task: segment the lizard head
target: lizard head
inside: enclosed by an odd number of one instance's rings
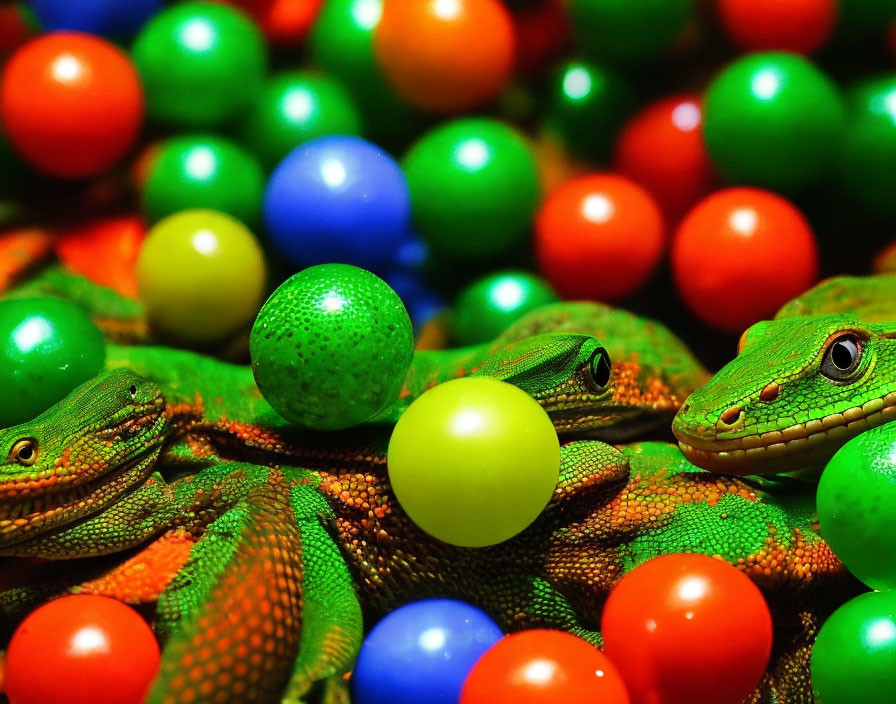
[[[710,382],[690,395],[674,419],[673,430],[685,455],[694,464],[711,471],[740,474],[767,474],[822,466],[847,440],[867,429],[896,418],[896,323],[869,324],[849,315],[828,315],[819,317],[791,318],[759,322],[743,333],[738,356],[715,375]]]
[[[0,550],[58,530],[104,509],[146,480],[160,451],[165,432],[164,399],[158,387],[128,369],[118,369],[104,374],[79,386],[64,399],[33,420],[0,431]]]
[[[489,356],[474,375],[492,377],[512,384],[527,392],[545,409],[558,431],[562,433],[579,432],[586,434],[591,430],[602,427],[618,420],[612,414],[611,362],[607,352],[594,337],[582,334],[544,333],[504,345]]]

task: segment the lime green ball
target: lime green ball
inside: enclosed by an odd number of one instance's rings
[[[460,257],[482,259],[506,252],[525,238],[531,226],[539,195],[539,184],[534,157],[527,143],[513,128],[499,121],[483,118],[463,118],[438,126],[421,137],[404,159],[404,167],[410,191],[414,217],[420,235],[437,251]]]
[[[364,269],[344,264],[324,264],[306,269],[292,276],[271,295],[258,314],[250,336],[250,352],[255,380],[264,398],[287,420],[307,428],[329,430],[346,428],[366,421],[397,399],[413,357],[413,329],[407,313],[399,297],[384,281]]]
[[[306,72],[295,71],[282,74],[267,81],[259,98],[241,123],[241,134],[245,143],[269,169],[273,168],[294,148],[311,139],[328,135],[360,135],[361,119],[353,100],[339,83],[328,77]]]
[[[457,300],[453,312],[453,338],[459,345],[471,345],[490,341],[499,335],[511,324],[530,311],[543,305],[558,301],[559,297],[545,280],[538,276],[524,271],[504,271],[487,276],[475,282],[462,291]]]
[[[0,407],[0,427],[9,427],[32,419],[62,399],[76,387],[95,376],[102,370],[105,360],[105,347],[102,334],[82,309],[70,302],[56,298],[30,298],[0,301],[0,387],[3,391]]]
[[[862,433],[845,444],[827,464],[819,481],[817,493],[817,508],[821,534],[846,567],[859,579],[873,589],[896,589],[896,560],[882,558],[896,553],[896,423],[890,423]]]
[[[194,208],[207,208],[231,215],[250,227],[256,225],[259,219],[266,178],[261,166],[255,157],[228,140],[210,135],[173,137],[163,142],[152,160],[142,195],[143,209],[148,219],[153,222],[179,211]]]
[[[558,437],[549,417],[536,401],[514,385],[486,377],[470,377],[442,383],[424,393],[408,407],[394,428],[388,450],[388,471],[392,488],[402,508],[420,529],[445,542],[466,547],[481,547],[502,542],[520,533],[536,519],[552,497],[559,477],[560,453]]]
[[[149,230],[139,253],[136,270],[139,298],[145,304],[150,324],[156,333],[168,338],[189,343],[208,343],[223,340],[248,324],[259,309],[266,282],[266,267],[262,251],[251,232],[241,223],[228,215],[212,210],[195,209],[182,211],[164,218]]]

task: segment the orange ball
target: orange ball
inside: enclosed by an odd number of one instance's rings
[[[138,74],[130,58],[111,43],[90,35],[72,32],[55,32],[38,37],[18,49],[6,65],[0,87],[0,112],[10,142],[32,166],[49,175],[64,178],[76,178],[94,175],[108,168],[124,154],[137,136],[143,114],[143,92]]]
[[[507,83],[514,64],[514,33],[512,17],[500,0],[384,0],[381,19],[374,33],[374,53],[389,85],[401,98],[417,108],[438,113],[456,113],[481,105],[496,97]]]
[[[836,23],[838,8],[838,0],[718,0],[718,11],[721,23],[732,42],[742,49],[749,51],[789,51],[804,54],[814,51],[828,39]]]
[[[757,321],[771,317],[782,304],[809,288],[816,280],[818,268],[817,243],[811,227],[800,211],[787,200],[769,191],[739,187],[718,191],[698,203],[686,216],[675,233],[671,248],[671,266],[678,291],[691,311],[713,327],[730,332],[740,332]]]
[[[638,290],[655,270],[663,254],[665,240],[663,219],[658,206],[643,188],[623,176],[608,173],[584,175],[566,182],[549,194],[536,217],[535,230],[535,249],[540,271],[563,297],[615,301]]]

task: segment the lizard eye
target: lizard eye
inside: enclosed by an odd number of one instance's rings
[[[862,342],[857,336],[851,333],[846,333],[833,339],[825,352],[821,364],[821,374],[835,381],[847,381],[854,375],[860,364],[862,355]]]
[[[609,382],[611,371],[609,355],[604,348],[600,347],[593,352],[589,364],[589,368],[592,379],[598,387],[603,388]]]
[[[38,456],[38,450],[37,441],[31,438],[25,438],[17,441],[13,446],[9,453],[7,461],[11,462],[14,461],[23,466],[31,466],[36,463]]]
[[[133,398],[135,398],[137,394],[137,389],[136,385],[131,384],[133,385],[130,385],[128,391],[129,395]]]

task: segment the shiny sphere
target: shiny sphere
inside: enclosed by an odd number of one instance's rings
[[[470,259],[487,258],[506,251],[519,244],[528,232],[539,195],[538,177],[533,155],[525,140],[509,125],[487,118],[464,118],[443,124],[427,132],[411,147],[403,162],[410,190],[414,219],[420,235],[435,251]]]
[[[559,478],[560,450],[556,432],[548,415],[534,399],[516,386],[487,377],[467,377],[442,383],[425,392],[408,407],[398,421],[390,439],[387,462],[390,482],[399,504],[418,527],[441,541],[465,547],[480,547],[496,544],[517,535],[535,520],[550,500]]]
[[[793,54],[769,52],[744,56],[729,64],[708,86],[704,103],[704,136],[712,160],[727,179],[787,191],[806,187],[821,179],[832,165],[844,128],[844,108],[840,95],[831,80],[805,58]]]
[[[102,334],[81,308],[65,300],[47,297],[0,300],[0,388],[4,389],[3,401],[0,405],[0,428],[6,428],[32,419],[62,399],[79,385],[93,378],[102,370],[105,360],[105,347]]]
[[[366,270],[343,264],[327,264],[308,268],[292,276],[271,295],[258,314],[250,336],[250,353],[256,382],[265,399],[286,419],[304,427],[321,430],[334,430],[350,427],[365,422],[397,399],[413,356],[413,330],[408,315],[397,294],[382,280]]]
[[[175,340],[193,344],[221,341],[247,325],[259,309],[266,280],[266,267],[261,249],[250,231],[234,218],[216,211],[196,209],[182,211],[162,219],[147,234],[137,261],[137,278],[140,300],[145,304],[150,325],[157,333]]]
[[[138,133],[143,116],[143,95],[138,75],[130,59],[115,46],[91,35],[67,32],[45,34],[25,44],[6,63],[0,85],[0,107],[5,133],[12,145],[31,166],[48,175],[60,178],[78,178],[95,175],[111,166],[131,147]]]
[[[719,17],[726,33],[734,44],[744,51],[764,51],[775,50],[809,54],[826,42],[835,26],[838,12],[838,0],[791,0],[785,3],[778,0],[721,0],[717,3]]]
[[[147,97],[147,111],[151,118],[169,126],[186,128],[219,127],[232,121],[259,96],[266,68],[266,50],[263,38],[256,25],[240,11],[227,5],[198,1],[187,1],[168,6],[152,18],[138,34],[132,48],[132,56],[139,69]]]
[[[118,0],[32,0],[28,4],[44,31],[58,31],[63,30],[84,32],[119,39],[132,37],[150,17],[160,10],[163,0],[129,0],[125,3]]]

